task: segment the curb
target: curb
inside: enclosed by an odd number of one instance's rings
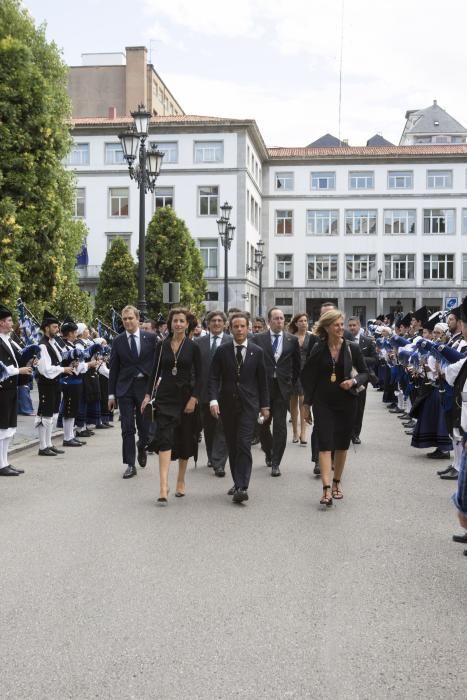
[[[21,443],[17,445],[13,445],[9,450],[9,454],[14,454],[30,448],[37,447],[39,444],[39,438],[34,438]],[[52,439],[63,435],[63,431],[55,431],[52,435]]]

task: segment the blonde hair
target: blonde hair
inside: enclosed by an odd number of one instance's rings
[[[127,312],[132,311],[137,319],[141,318],[140,317],[140,312],[135,306],[131,305],[126,305],[122,310],[121,312],[122,316]]]
[[[326,340],[328,335],[327,328],[341,318],[344,318],[344,313],[337,309],[331,309],[323,314],[315,324],[313,328],[313,334],[319,337],[324,340]]]

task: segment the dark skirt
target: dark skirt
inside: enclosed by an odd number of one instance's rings
[[[0,412],[0,429],[17,428],[17,389],[15,385],[12,389],[1,389]]]
[[[39,381],[38,385],[39,401],[37,413],[38,416],[47,417],[51,417],[56,413],[58,413],[60,405],[61,393],[58,383],[43,383]]]
[[[435,387],[427,396],[419,406],[418,419],[412,435],[411,446],[417,448],[424,448],[435,447],[442,451],[450,451],[452,448],[452,442],[448,432],[445,413],[443,409],[439,394],[438,388]]]
[[[346,399],[342,406],[338,408],[324,402],[313,402],[314,427],[320,451],[346,450],[349,448],[354,424],[356,408],[356,398]]]
[[[154,434],[148,446],[148,450],[155,452],[172,450],[171,460],[194,458],[196,463],[198,455],[198,435],[201,428],[200,413],[197,407],[193,414],[182,414],[177,419],[158,411],[154,427]]]
[[[63,411],[63,418],[75,418],[78,414],[82,390],[82,383],[69,385],[62,385],[63,397],[62,407]]]

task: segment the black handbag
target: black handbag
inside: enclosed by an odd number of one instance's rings
[[[156,421],[156,417],[157,409],[155,403],[157,392],[158,387],[160,383],[160,377],[158,382],[158,376],[162,352],[162,343],[160,343],[160,350],[157,365],[154,382],[149,403],[146,406],[143,412],[143,417],[146,421],[154,423]]]

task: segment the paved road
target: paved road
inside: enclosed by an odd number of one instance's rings
[[[250,503],[235,507],[225,493],[231,481],[214,478],[205,466],[189,470],[186,499],[171,498],[168,508],[156,507],[157,479],[153,461],[131,481],[122,481],[117,429],[101,432],[63,459],[43,460],[31,450],[15,455],[14,464],[26,468],[25,476],[0,480],[1,565],[1,650],[0,698],[62,700],[66,698],[156,699],[411,698],[465,698],[467,681],[464,658],[466,635],[466,561],[461,546],[449,541],[458,528],[449,498],[454,486],[433,476],[436,466],[409,446],[396,418],[386,414],[375,391],[369,396],[362,446],[351,453],[344,484],[345,499],[329,512],[318,510],[319,483],[310,476],[309,450],[289,444],[282,479],[271,479],[256,447]]]

